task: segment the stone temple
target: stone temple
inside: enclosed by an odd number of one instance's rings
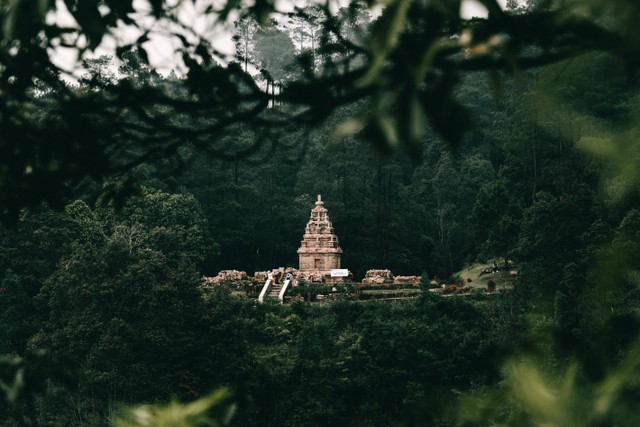
[[[325,207],[320,195],[318,195],[318,198],[313,209],[312,209],[310,218],[306,226],[305,231],[301,245],[297,252],[299,255],[299,269],[301,273],[310,272],[319,273],[323,275],[329,275],[331,269],[340,269],[342,249],[340,248],[338,240],[328,216],[328,211]]]

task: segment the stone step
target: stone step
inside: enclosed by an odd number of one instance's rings
[[[282,284],[273,284],[269,290],[268,295],[271,296],[278,296],[283,286]]]

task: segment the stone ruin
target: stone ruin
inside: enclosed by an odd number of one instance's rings
[[[213,285],[217,284],[237,282],[243,281],[249,279],[247,273],[243,271],[233,270],[221,270],[216,277],[204,277],[204,285]]]
[[[416,286],[420,285],[421,280],[421,276],[395,276],[393,280],[393,284],[396,285],[409,285]]]
[[[259,283],[264,283],[268,276],[271,272],[273,277],[280,277],[283,281],[288,273],[291,273],[295,281],[299,274],[298,270],[294,268],[288,267],[278,267],[280,268],[273,269],[269,271],[259,271],[254,273],[253,280]]]
[[[362,285],[390,285],[394,283],[394,279],[393,275],[390,270],[386,269],[373,269],[367,271],[362,281]]]
[[[362,285],[376,285],[380,286],[389,285],[407,285],[418,286],[421,280],[420,276],[394,276],[390,270],[386,269],[373,269],[367,271],[362,281]]]
[[[202,290],[205,298],[209,298],[211,296],[211,292],[219,288],[224,288],[230,290],[232,295],[242,297],[247,297],[248,293],[251,293],[251,285],[250,281],[251,279],[245,271],[231,270],[222,270],[214,277],[203,277]]]

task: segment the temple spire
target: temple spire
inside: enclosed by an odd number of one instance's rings
[[[311,211],[310,218],[305,228],[305,233],[298,252],[299,256],[299,270],[315,272],[322,274],[329,274],[330,269],[339,269],[342,251],[325,207],[320,195],[318,195],[315,206]]]

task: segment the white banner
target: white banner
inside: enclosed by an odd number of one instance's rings
[[[347,277],[349,273],[348,269],[331,269],[331,277]]]

